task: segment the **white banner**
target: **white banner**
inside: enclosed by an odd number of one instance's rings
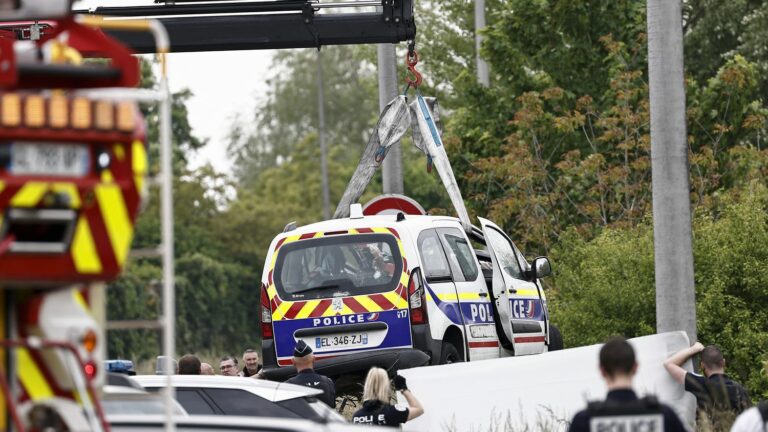
[[[604,399],[607,389],[598,369],[598,356],[601,345],[593,345],[543,354],[410,369],[399,372],[407,379],[408,386],[424,407],[425,415],[403,425],[405,431],[452,431],[565,430],[574,414],[585,407],[588,401]],[[685,332],[672,332],[631,339],[639,366],[633,387],[640,397],[650,393],[676,411],[684,424],[692,425],[695,417],[695,398],[674,381],[664,368],[663,362],[674,353],[690,345]],[[404,398],[398,392],[398,403],[405,404]],[[684,366],[691,371],[690,361]]]

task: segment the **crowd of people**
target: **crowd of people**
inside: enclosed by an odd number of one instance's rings
[[[364,386],[362,407],[354,413],[352,419],[353,423],[388,426],[398,426],[423,414],[424,410],[420,403],[408,388],[404,377],[396,375],[394,379],[395,390],[401,392],[407,403],[406,405],[393,405],[390,380],[386,371],[380,368],[374,367],[369,371]],[[336,392],[333,380],[314,371],[314,354],[312,348],[300,339],[294,349],[292,360],[298,374],[285,382],[315,388],[323,391],[317,398],[331,407],[336,407]],[[237,357],[227,355],[221,358],[219,365],[220,375],[246,377],[264,379],[263,368],[259,361],[259,354],[254,349],[245,349],[242,358],[244,365],[240,370]],[[186,354],[177,361],[176,372],[181,375],[215,375],[213,367],[192,354]],[[162,373],[161,367],[157,373]]]
[[[715,345],[705,346],[699,342],[676,353],[665,361],[664,366],[672,378],[696,397],[698,430],[742,432],[765,432],[768,419],[768,403],[763,402],[753,407],[748,393],[744,387],[725,373],[726,362],[721,350]],[[574,416],[570,424],[569,432],[629,432],[633,431],[666,432],[683,432],[687,430],[674,410],[651,396],[639,398],[633,389],[633,381],[638,366],[632,345],[621,336],[608,339],[599,352],[599,368],[608,390],[606,400],[593,402]],[[352,416],[352,422],[358,424],[398,426],[423,414],[424,410],[417,398],[408,388],[405,378],[399,375],[394,376],[394,389],[402,394],[407,404],[393,405],[392,387],[388,373],[383,369],[372,367],[368,373],[364,385],[362,405]],[[314,352],[304,341],[299,340],[294,350],[293,361],[297,374],[285,382],[316,388],[323,391],[317,398],[335,408],[336,394],[334,381],[314,371]],[[264,375],[257,351],[248,348],[242,355],[243,366],[240,370],[237,357],[224,356],[219,363],[220,375],[248,377],[262,379]],[[178,360],[178,374],[214,375],[213,367],[190,353]],[[689,372],[683,368],[685,362],[700,354],[700,374]]]

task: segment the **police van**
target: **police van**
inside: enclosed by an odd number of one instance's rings
[[[267,377],[281,380],[292,374],[292,352],[298,340],[304,340],[314,351],[317,371],[332,377],[359,372],[363,375],[373,365],[391,370],[430,364],[440,364],[534,354],[562,348],[562,339],[556,327],[550,324],[544,291],[539,279],[550,274],[550,263],[546,257],[538,257],[529,264],[510,238],[493,222],[480,218],[480,225],[467,232],[456,217],[402,214],[364,216],[359,204],[353,204],[349,218],[328,220],[297,228],[291,224],[271,242],[264,268],[261,287],[261,319],[263,359]]]

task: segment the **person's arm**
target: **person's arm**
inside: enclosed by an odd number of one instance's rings
[[[670,357],[664,362],[664,366],[674,380],[681,384],[685,383],[685,378],[687,371],[681,367],[688,359],[702,351],[705,347],[699,342],[697,342],[692,346],[679,351]]]
[[[408,413],[407,422],[420,416],[424,413],[424,409],[418,400],[407,387],[405,378],[397,374],[394,379],[395,389],[401,392],[408,404]]]

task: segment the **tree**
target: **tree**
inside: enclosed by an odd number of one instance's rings
[[[699,207],[694,219],[694,256],[696,272],[696,290],[699,339],[706,344],[715,343],[722,347],[728,361],[729,374],[746,384],[753,398],[765,397],[768,379],[762,369],[768,343],[768,317],[766,313],[768,272],[764,263],[768,254],[768,190],[760,179],[756,179],[736,188],[722,192],[717,210]],[[578,346],[603,342],[608,337],[615,334],[634,337],[655,333],[653,233],[651,219],[646,219],[633,229],[619,228],[606,228],[592,240],[586,240],[573,229],[565,234],[552,252],[555,272],[548,295],[552,316],[560,327],[567,346]],[[765,170],[768,151],[746,150],[744,173],[753,178]]]

